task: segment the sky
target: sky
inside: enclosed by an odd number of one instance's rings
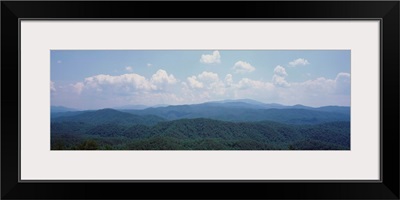
[[[144,105],[148,106],[192,104],[231,99],[251,99],[265,103],[277,103],[285,105],[294,105],[299,104],[315,107],[331,105],[350,106],[350,50],[51,50],[50,90],[52,106],[63,106],[82,110],[87,109],[113,108],[131,105]]]

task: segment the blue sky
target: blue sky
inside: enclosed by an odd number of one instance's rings
[[[267,103],[278,103],[288,105],[301,104],[310,106],[339,105],[350,106],[350,50],[282,50],[278,51],[266,50],[103,50],[51,50],[51,78],[50,88],[52,105],[63,106],[81,109],[94,109],[123,106],[127,105],[188,104],[228,99],[252,99]]]

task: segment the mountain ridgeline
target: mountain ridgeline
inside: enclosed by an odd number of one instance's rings
[[[285,106],[277,104],[265,104],[251,100],[229,100],[217,102],[209,102],[201,104],[152,107],[140,109],[106,109],[86,111],[74,111],[64,108],[66,111],[51,112],[51,150],[57,150],[350,150],[350,107],[329,106],[316,108],[299,105],[291,106]]]

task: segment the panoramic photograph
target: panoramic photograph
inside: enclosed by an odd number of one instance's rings
[[[284,150],[288,151],[303,150],[351,150],[350,144],[351,50],[51,50],[50,71],[50,126],[51,150],[221,150]]]

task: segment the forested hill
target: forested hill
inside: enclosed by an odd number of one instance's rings
[[[211,102],[200,104],[190,105],[168,106],[131,110],[104,109],[91,111],[77,111],[51,112],[51,149],[58,149],[81,150],[85,149],[124,150],[288,150],[292,149],[309,150],[350,150],[350,107],[329,106],[314,108],[301,105],[287,106],[276,104],[265,104],[251,100],[244,101],[231,101]]]
[[[315,125],[291,125],[267,121],[259,122],[230,122],[207,119],[182,119],[180,120],[161,122],[153,126],[147,126],[138,124],[128,127],[111,123],[96,125],[89,125],[84,123],[62,122],[58,122],[52,123],[51,129],[52,137],[52,149],[92,149],[153,150],[193,150],[197,149],[210,150],[276,150],[301,149],[305,150],[310,149],[322,149],[326,150],[333,149],[350,149],[350,122],[334,122]]]
[[[209,104],[187,105],[160,107],[154,108],[149,108],[141,110],[120,110],[106,109],[94,111],[84,111],[57,113],[52,113],[52,122],[67,121],[98,123],[108,123],[118,121],[121,123],[128,123],[152,125],[162,121],[168,120],[206,118],[224,121],[239,122],[273,121],[292,124],[314,124],[338,121],[350,121],[350,109],[347,107],[336,107],[332,106],[328,107],[312,108],[299,106],[295,106],[288,108],[259,108],[248,104],[235,102],[226,104]]]
[[[53,117],[50,122],[78,122],[87,124],[92,125],[98,125],[110,123],[122,125],[129,126],[136,124],[153,125],[157,124],[159,122],[166,120],[162,118],[154,115],[144,115],[140,116],[118,111],[111,109],[100,109],[102,110],[81,112],[81,111],[76,112],[76,114],[69,112],[66,115],[58,117]]]
[[[185,105],[180,106],[172,106],[156,108],[150,108],[142,110],[128,110],[124,111],[137,115],[155,115],[163,118],[169,120],[201,118],[206,118],[218,120],[239,122],[266,121],[264,120],[295,124],[313,124],[336,121],[350,121],[350,114],[338,112],[293,108],[287,108],[279,109],[275,108],[269,109],[261,109],[238,107],[223,107],[212,105],[201,105],[197,106]]]

